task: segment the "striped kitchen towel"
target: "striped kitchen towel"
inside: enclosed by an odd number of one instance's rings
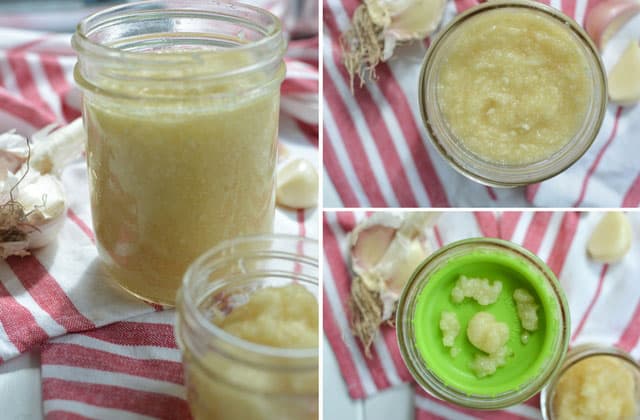
[[[0,362],[11,358],[51,339],[68,333],[92,330],[119,321],[160,309],[135,299],[109,281],[98,263],[94,236],[92,231],[85,162],[77,161],[68,166],[61,176],[67,194],[69,210],[57,242],[23,258],[14,257],[0,261]],[[62,124],[72,121],[80,115],[80,96],[71,75],[76,56],[70,47],[68,34],[47,34],[15,29],[0,29],[0,133],[15,128],[19,134],[30,135],[45,125],[55,122]],[[293,69],[283,85],[283,106],[290,93],[294,93],[296,113],[282,115],[280,127],[280,141],[289,156],[306,158],[316,165],[318,158],[318,124],[309,116],[318,105],[310,104],[314,94],[317,102],[317,68],[309,58],[317,42],[307,40],[301,47],[294,40],[290,48],[304,59],[287,58],[287,66]],[[277,209],[275,231],[318,238],[318,214],[317,210],[291,211]],[[300,48],[307,50],[307,55],[300,53]]]
[[[69,334],[51,341],[44,345],[41,350],[43,413],[47,420],[86,418],[115,419],[145,419],[154,418],[182,420],[190,418],[180,353],[176,345],[173,332],[175,310],[148,314],[86,332]]]
[[[453,170],[430,143],[418,109],[418,75],[429,41],[417,42],[398,48],[393,59],[377,67],[378,80],[350,93],[348,74],[343,66],[339,37],[350,25],[351,16],[361,0],[325,0],[324,4],[323,95],[324,163],[325,168],[324,189],[326,207],[489,207],[498,206],[521,207],[529,206],[554,207],[584,206],[589,207],[637,207],[640,203],[640,167],[632,156],[640,155],[640,143],[636,141],[640,130],[640,106],[623,108],[610,105],[598,137],[587,153],[571,168],[555,178],[527,188],[505,189],[487,188],[467,179]],[[561,10],[581,24],[589,10],[598,4],[598,0],[544,0],[548,4]],[[448,22],[458,13],[477,4],[478,0],[452,0],[447,2],[444,22]],[[625,45],[618,45],[619,51],[604,54],[605,65],[609,67]],[[636,28],[635,36],[640,39],[640,16],[626,26]]]
[[[427,233],[437,247],[460,239],[477,236],[497,237],[518,243],[540,256],[557,275],[567,295],[572,320],[571,331],[571,344],[597,342],[616,345],[640,359],[640,284],[635,280],[640,272],[640,261],[636,257],[640,252],[640,213],[628,213],[633,227],[633,245],[626,258],[618,264],[598,264],[589,259],[586,252],[586,242],[603,213],[567,212],[506,212],[502,213],[482,212],[451,212],[441,215],[435,227]],[[365,398],[389,387],[412,380],[401,359],[394,330],[385,326],[373,345],[373,359],[365,358],[362,348],[350,333],[348,322],[349,312],[346,303],[349,293],[350,274],[348,270],[347,249],[347,235],[366,214],[361,212],[325,212],[323,227],[324,239],[324,331],[331,345],[352,398]],[[428,412],[431,405],[444,413],[457,408],[419,394],[415,399],[418,409]],[[535,400],[508,412],[527,417],[537,405]],[[434,415],[438,413],[435,408],[430,413]],[[453,418],[448,415],[440,415],[445,418]],[[478,418],[482,413],[473,413]],[[469,411],[458,411],[463,414]]]

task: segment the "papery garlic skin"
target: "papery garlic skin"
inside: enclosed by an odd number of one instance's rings
[[[10,173],[16,173],[26,161],[29,152],[25,138],[12,131],[6,133],[0,134],[0,183],[6,180]],[[2,185],[0,185],[0,193],[2,190]]]
[[[428,213],[424,212],[406,213],[402,216],[386,212],[382,212],[374,214],[357,226],[352,232],[350,238],[350,250],[352,270],[360,277],[365,285],[370,291],[378,293],[383,305],[382,321],[391,318],[395,309],[395,305],[405,284],[422,261],[431,253],[431,249],[424,234],[427,228],[434,224],[438,213]]]
[[[19,193],[15,200],[21,203],[28,214],[27,220],[34,225],[51,220],[64,214],[66,207],[66,202],[62,184],[55,176],[47,174],[34,177],[29,184],[23,185],[19,185]]]
[[[65,166],[73,160],[81,156],[85,149],[86,139],[82,118],[78,118],[69,124],[51,132],[51,126],[46,127],[38,132],[33,137],[34,144],[30,163],[31,167],[44,174],[49,173],[60,173]]]
[[[603,50],[605,46],[615,33],[619,31],[621,27],[633,17],[640,12],[640,1],[636,0],[605,0],[595,5],[589,12],[585,20],[585,28],[587,32],[601,51]]]
[[[422,40],[436,30],[442,19],[446,4],[446,0],[365,0],[369,15],[374,23],[382,28],[382,35],[384,39],[384,48],[382,61],[387,61],[392,55],[397,43],[414,40]]]

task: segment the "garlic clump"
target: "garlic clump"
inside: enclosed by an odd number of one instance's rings
[[[350,236],[350,253],[351,267],[355,277],[352,282],[349,303],[352,318],[351,322],[353,333],[363,341],[366,354],[369,355],[369,348],[380,325],[385,321],[391,322],[396,306],[397,301],[405,284],[419,265],[432,252],[424,232],[436,223],[437,213],[431,212],[414,212],[399,214],[380,212],[373,215],[355,227]]]
[[[376,79],[375,68],[381,61],[386,61],[391,58],[398,43],[424,39],[434,31],[440,23],[444,13],[446,0],[364,0],[364,4],[358,7],[354,13],[351,27],[342,35],[341,42],[344,55],[344,63],[350,76],[352,89],[355,75],[359,76],[361,85],[368,79]]]
[[[28,254],[28,250],[43,247],[54,240],[64,221],[66,202],[63,186],[59,178],[53,172],[59,173],[64,165],[71,159],[80,155],[84,146],[84,137],[81,119],[68,126],[52,133],[50,126],[33,135],[33,146],[23,137],[12,131],[0,135],[0,258],[6,258],[12,255],[23,256]]]
[[[507,357],[512,353],[506,345],[509,338],[509,329],[506,323],[498,321],[491,313],[485,312],[477,312],[468,323],[467,336],[472,345],[487,354],[477,354],[474,360],[471,364],[471,368],[479,378],[491,375],[501,366],[505,366]]]

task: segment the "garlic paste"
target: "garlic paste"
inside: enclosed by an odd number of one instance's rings
[[[589,64],[577,38],[560,22],[535,11],[504,8],[492,10],[473,16],[456,30],[447,44],[444,60],[440,67],[437,84],[438,102],[451,131],[467,150],[488,162],[509,165],[524,165],[544,160],[560,150],[580,129],[588,111],[593,90],[590,79]]]
[[[198,363],[188,361],[185,365],[189,384],[189,401],[194,419],[221,420],[233,419],[254,420],[279,419],[284,420],[316,420],[318,400],[318,369],[296,368],[298,361],[283,359],[276,363],[254,356],[251,363],[243,363],[217,353],[211,353]],[[290,284],[283,287],[267,287],[251,293],[246,303],[232,309],[230,313],[220,319],[213,319],[214,323],[230,334],[252,343],[279,349],[312,349],[318,347],[318,302],[314,295],[298,284]],[[235,350],[235,356],[244,357],[239,350]],[[261,367],[265,362],[269,364],[268,368]]]
[[[209,81],[202,76],[230,71],[239,66],[250,64],[251,58],[243,53],[228,53],[191,70],[177,68],[166,75],[156,68],[132,81],[120,82],[115,79],[103,82],[107,89],[120,96],[100,96],[86,93],[84,114],[88,132],[87,152],[93,221],[100,254],[109,272],[124,288],[148,300],[172,305],[183,274],[190,262],[220,241],[241,235],[271,232],[274,217],[276,145],[279,107],[279,80],[283,74],[283,68],[275,75],[249,73],[238,77]],[[175,77],[175,84],[155,83],[154,78]]]

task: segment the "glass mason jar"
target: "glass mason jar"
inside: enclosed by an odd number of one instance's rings
[[[100,256],[108,272],[124,288],[142,299],[172,305],[183,274],[190,262],[217,243],[240,235],[271,232],[274,217],[276,148],[279,108],[279,89],[285,73],[283,58],[286,45],[278,19],[262,9],[225,1],[151,0],[117,6],[90,16],[79,24],[71,43],[79,56],[74,75],[83,92],[83,117],[88,137],[87,157],[93,222]]]
[[[597,49],[586,33],[575,21],[551,7],[535,1],[522,0],[488,1],[469,9],[452,20],[438,35],[432,43],[424,59],[418,84],[419,102],[422,118],[432,143],[453,168],[470,179],[486,185],[498,187],[515,187],[539,182],[559,174],[578,160],[588,149],[596,138],[605,115],[607,99],[606,73]],[[450,67],[447,61],[452,49],[458,40],[473,39],[467,31],[478,22],[475,18],[488,18],[490,13],[522,13],[526,16],[539,18],[557,32],[548,36],[560,35],[584,63],[585,87],[590,92],[584,99],[584,117],[576,122],[576,128],[568,129],[567,142],[533,159],[527,149],[520,152],[524,160],[530,155],[531,161],[505,163],[506,160],[494,160],[480,154],[480,147],[489,150],[504,147],[499,143],[492,145],[487,142],[498,139],[494,125],[487,130],[482,145],[474,144],[475,150],[465,145],[464,138],[455,134],[443,110],[443,95],[438,86],[443,78],[443,71]],[[529,114],[538,117],[543,113],[549,113],[551,118],[559,112],[567,112],[564,106],[555,112],[545,99],[537,98],[533,94],[522,97],[515,96],[515,104],[505,105],[505,112],[509,113],[532,98],[540,103],[533,103],[537,110]],[[495,97],[469,109],[477,110],[481,122],[496,117],[493,104],[508,100],[501,92],[491,92]],[[505,116],[510,123],[522,123],[511,127],[519,141],[523,138],[519,130],[533,131],[537,127],[531,127],[517,113]],[[467,104],[479,99],[476,91],[460,88],[458,93]],[[517,76],[510,73],[505,75],[507,87],[517,86]],[[549,94],[560,98],[560,104],[567,96],[567,92],[557,92],[549,85]],[[474,122],[469,136],[479,136],[478,122]],[[542,86],[531,82],[527,87],[538,94]],[[471,121],[469,114],[465,112],[461,118],[465,121]],[[504,156],[515,156],[511,151],[504,149]],[[509,58],[509,63],[519,63],[518,58]],[[496,63],[488,62],[481,65],[490,67]],[[475,90],[487,85],[483,82],[482,86],[472,85]],[[568,86],[569,95],[576,93]],[[546,122],[543,118],[540,122],[543,128]],[[508,44],[508,37],[501,37]]]
[[[177,341],[182,350],[189,404],[194,418],[212,420],[221,419],[265,420],[270,419],[293,420],[318,420],[318,348],[284,348],[255,344],[231,334],[219,326],[221,321],[237,308],[245,304],[253,293],[263,288],[286,286],[292,283],[300,284],[318,298],[318,242],[301,236],[275,235],[243,237],[223,242],[196,260],[185,274],[183,285],[178,294],[176,332]],[[317,308],[288,308],[295,324],[301,312],[317,315]],[[253,329],[272,334],[265,326],[265,320],[262,316]],[[285,328],[289,325],[283,323],[269,326]]]
[[[577,364],[591,357],[602,356],[607,356],[612,357],[622,362],[632,373],[635,384],[634,392],[636,399],[636,409],[640,409],[640,364],[629,354],[615,347],[591,343],[576,346],[569,351],[558,373],[543,389],[541,393],[541,409],[542,415],[545,420],[553,420],[558,418],[554,413],[554,409],[553,405],[558,383],[564,373]],[[593,395],[596,399],[599,395]],[[640,414],[640,412],[636,412],[636,416]]]
[[[570,334],[569,308],[563,292],[554,274],[539,258],[524,248],[504,240],[489,238],[473,238],[455,242],[441,248],[428,257],[415,271],[404,288],[398,303],[396,318],[397,338],[402,357],[411,375],[424,390],[436,397],[461,406],[477,409],[499,409],[520,403],[532,397],[557,373],[567,350]],[[493,270],[505,279],[516,278],[510,287],[503,280],[502,295],[515,284],[535,290],[542,309],[537,313],[544,328],[530,334],[529,342],[520,346],[520,338],[511,331],[507,344],[515,353],[505,366],[499,367],[493,377],[478,378],[470,372],[463,351],[455,356],[443,350],[442,335],[438,326],[443,302],[450,302],[451,288],[460,275],[483,277],[495,280],[487,270]],[[492,311],[497,304],[519,322],[515,314],[515,305],[512,300],[499,298],[495,304],[488,306],[478,306],[472,309],[462,309],[454,303],[452,310],[470,318],[475,311]],[[463,317],[458,337],[468,341]]]

